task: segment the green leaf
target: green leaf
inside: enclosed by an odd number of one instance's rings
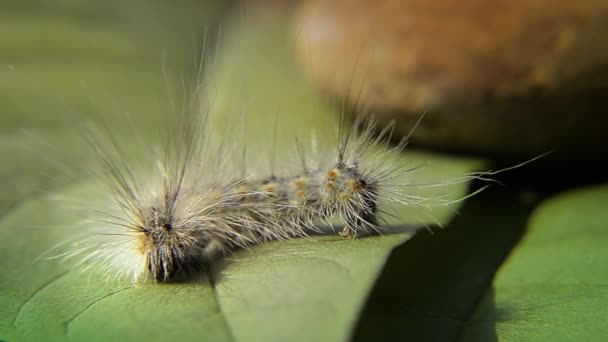
[[[595,341],[604,340],[608,334],[606,322],[608,315],[608,248],[608,213],[605,208],[608,201],[608,186],[604,185],[570,192],[550,199],[540,206],[533,214],[525,237],[498,272],[494,284],[494,288],[485,295],[463,335],[463,340],[484,340],[489,327],[495,327],[496,334],[501,340],[568,341]]]
[[[179,76],[169,79],[161,77],[161,64],[155,57],[160,49],[154,42],[183,41],[184,30],[171,35],[153,26],[173,16],[174,24],[183,19],[171,5],[159,6],[149,20],[151,7],[130,7],[119,12],[80,9],[66,3],[71,11],[48,14],[50,18],[23,21],[47,23],[53,27],[41,48],[43,53],[36,53],[37,31],[17,20],[3,22],[17,35],[0,42],[3,60],[11,67],[2,70],[0,100],[3,106],[1,158],[10,162],[2,172],[2,219],[0,226],[0,340],[14,341],[113,340],[286,340],[348,340],[362,307],[391,250],[411,237],[413,229],[402,229],[395,234],[351,240],[330,236],[271,243],[235,253],[207,273],[203,273],[183,284],[135,284],[111,281],[91,270],[85,272],[57,259],[38,259],[49,249],[71,237],[83,227],[80,221],[88,219],[69,207],[76,204],[95,209],[108,204],[106,188],[86,173],[63,174],[91,164],[93,157],[81,139],[77,121],[100,118],[111,123],[117,121],[127,112],[138,125],[137,135],[150,139],[162,126],[166,103],[158,99],[166,82],[179,83]],[[235,35],[248,43],[241,46],[228,38],[221,58],[211,69],[212,100],[216,105],[214,115],[229,124],[240,118],[243,103],[247,109],[248,141],[255,145],[257,136],[269,137],[274,125],[274,112],[287,113],[279,119],[283,128],[276,141],[309,132],[314,127],[320,132],[334,131],[336,111],[319,101],[313,90],[294,74],[284,55],[286,48],[272,45],[277,33],[284,34],[280,24],[272,23],[270,32],[237,27]],[[414,164],[431,161],[431,165],[414,176],[421,182],[453,179],[478,168],[479,161],[410,151]],[[448,193],[456,198],[464,195],[467,185],[462,184],[421,190],[422,197]],[[403,225],[429,221],[414,210],[399,211]],[[446,222],[452,215],[452,208],[445,207],[432,212],[439,221]],[[24,16],[38,7],[12,7],[12,16]],[[42,173],[50,173],[54,179],[44,195],[33,190],[48,183]],[[134,133],[115,123],[117,137],[131,137]],[[289,155],[293,139],[281,145],[279,152]],[[248,87],[240,87],[230,82],[230,72]],[[230,47],[249,46],[249,54],[241,54]],[[15,49],[26,49],[28,58],[19,59]],[[241,92],[250,95],[250,102],[233,95]],[[111,46],[100,48],[90,40]],[[119,25],[121,34],[116,35],[113,25]],[[47,151],[58,152],[59,157],[48,155]],[[189,49],[184,44],[176,55]],[[29,134],[18,132],[19,127],[27,129]],[[59,56],[53,49],[66,49]],[[71,59],[57,61],[71,53]],[[105,13],[100,18],[90,13]],[[263,59],[262,52],[271,54]],[[25,153],[23,145],[31,147]]]
[[[411,340],[454,341],[458,338],[487,289],[491,286],[494,273],[514,245],[524,229],[529,210],[519,204],[516,194],[505,189],[487,191],[468,200],[459,211],[460,215],[456,216],[445,229],[434,233],[422,232],[394,251],[377,283],[359,320],[355,334],[355,340]],[[488,334],[481,341],[495,340],[493,325],[482,331]]]
[[[106,281],[101,274],[83,273],[55,260],[34,261],[49,245],[65,237],[60,222],[73,220],[43,199],[28,202],[5,221],[0,228],[0,238],[4,245],[0,254],[4,271],[0,279],[1,339],[35,341],[134,339],[166,340],[172,338],[192,340],[199,336],[213,340],[264,340],[268,337],[277,340],[297,333],[303,341],[315,338],[342,339],[347,336],[369,289],[392,247],[409,238],[409,233],[350,241],[335,237],[317,237],[259,246],[250,251],[242,251],[229,258],[214,275],[214,286],[205,275],[184,284],[154,284],[136,285]],[[299,331],[309,324],[318,328],[305,331]]]

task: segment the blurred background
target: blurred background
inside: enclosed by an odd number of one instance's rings
[[[329,1],[302,1],[294,10],[296,26],[300,32],[296,45],[297,55],[307,74],[318,88],[332,95],[346,97],[351,106],[359,105],[385,119],[398,118],[402,124],[401,132],[407,132],[420,113],[427,112],[428,116],[414,136],[417,143],[449,150],[480,153],[495,157],[523,157],[554,151],[553,160],[559,159],[566,163],[605,159],[606,141],[601,137],[608,127],[605,115],[608,105],[604,99],[608,83],[608,5],[605,1],[587,0],[568,3],[540,0],[495,1],[467,0],[450,1],[384,0],[375,2],[351,0]]]

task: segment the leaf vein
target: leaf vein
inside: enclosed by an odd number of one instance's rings
[[[64,323],[64,335],[69,341],[69,333],[68,335],[69,330],[69,326],[75,319],[86,311],[94,305],[114,295],[123,291],[130,289],[134,287],[128,287],[126,288],[122,288],[105,295],[95,300],[86,306],[85,307],[70,318]]]
[[[17,325],[17,321],[22,312],[22,310],[28,302],[29,302],[42,290],[61,278],[69,273],[69,271],[65,271],[53,277],[46,282],[44,283],[31,294],[18,308],[14,318],[13,321],[13,325],[16,329]]]

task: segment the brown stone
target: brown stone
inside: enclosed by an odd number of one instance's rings
[[[349,106],[375,113],[381,119],[398,118],[401,132],[407,133],[416,119],[426,110],[427,116],[414,136],[417,143],[454,149],[513,156],[529,155],[551,150],[565,158],[599,159],[608,145],[603,137],[607,128],[608,60],[608,2],[595,0],[564,1],[544,0],[445,0],[318,1],[304,1],[297,9],[294,30],[296,37],[296,53],[307,74],[320,89],[333,96],[346,99]]]

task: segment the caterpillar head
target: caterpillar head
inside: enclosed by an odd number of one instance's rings
[[[181,222],[173,218],[171,214],[157,208],[152,208],[146,216],[144,222],[145,223],[140,235],[141,249],[145,257],[148,269],[155,280],[166,282],[180,270],[187,270],[194,264],[199,256],[200,250],[198,235],[197,230],[188,226],[187,222]]]

